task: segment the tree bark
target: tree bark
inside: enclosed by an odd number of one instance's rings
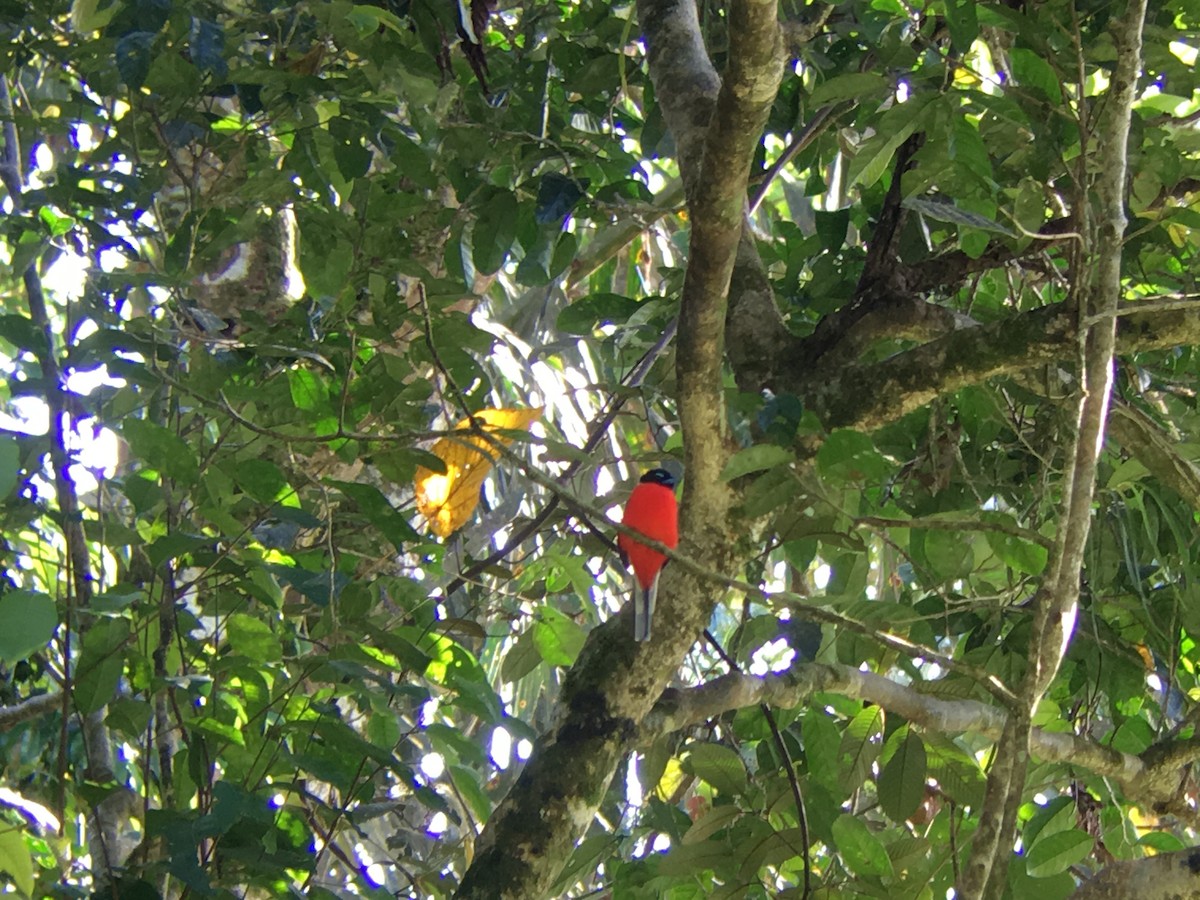
[[[659,592],[659,616],[672,627],[657,629],[653,640],[633,645],[629,611],[593,631],[564,685],[559,722],[538,741],[534,754],[480,836],[477,853],[456,894],[460,898],[508,898],[528,900],[549,895],[577,840],[587,830],[619,763],[632,744],[639,723],[653,705],[706,624],[715,601],[706,581],[677,567],[667,569]],[[703,138],[703,153],[692,153],[684,176],[693,226],[680,315],[677,360],[680,414],[687,471],[680,519],[685,551],[710,561],[719,572],[733,571],[735,556],[728,523],[729,491],[719,477],[726,458],[722,377],[726,296],[741,233],[749,164],[783,72],[775,0],[739,0],[730,6],[730,63],[714,103],[691,123]],[[683,19],[696,20],[693,2],[643,2],[638,5],[652,57],[659,52],[658,39]],[[692,56],[704,50],[695,43],[686,49]]]

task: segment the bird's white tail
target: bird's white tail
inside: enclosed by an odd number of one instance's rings
[[[652,618],[655,607],[658,584],[658,574],[648,589],[642,590],[635,582],[634,599],[634,639],[639,642],[649,640],[651,633]]]

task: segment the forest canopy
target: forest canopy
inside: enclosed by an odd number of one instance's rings
[[[1012,898],[1200,896],[1196,763],[1200,758],[1200,467],[1200,264],[1200,5],[1140,0],[640,0],[629,2],[150,0],[0,2],[0,893],[31,898],[331,897]],[[678,481],[679,540],[661,574],[651,639],[634,642],[633,579],[617,553],[623,507],[642,474],[660,467]]]

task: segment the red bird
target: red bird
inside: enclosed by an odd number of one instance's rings
[[[673,549],[678,545],[677,504],[674,490],[676,483],[676,477],[665,469],[656,468],[643,475],[627,501],[623,516],[623,524]],[[654,609],[659,575],[667,560],[665,555],[622,533],[616,537],[622,561],[633,570],[637,583],[634,600],[635,617],[634,636],[636,641],[648,640],[651,632],[651,617]]]

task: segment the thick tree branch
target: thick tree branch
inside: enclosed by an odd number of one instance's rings
[[[1007,241],[998,241],[978,256],[971,256],[960,250],[948,252],[906,267],[901,277],[909,290],[916,294],[926,294],[941,288],[955,289],[970,275],[1000,267],[1012,262],[1041,254],[1074,238],[1074,221],[1069,218],[1059,218],[1046,223],[1038,232],[1038,239],[1020,250]]]
[[[1090,880],[1083,883],[1071,896],[1072,900],[1127,900],[1132,897],[1141,900],[1195,900],[1200,896],[1200,848],[1189,848],[1134,860],[1127,860],[1111,863]]]
[[[1108,91],[1095,159],[1099,169],[1094,186],[1095,203],[1079,211],[1085,222],[1095,221],[1095,228],[1085,228],[1086,255],[1073,273],[1072,297],[1083,327],[1078,329],[1080,390],[1073,438],[1062,480],[1056,541],[1044,582],[1035,595],[1029,652],[1020,701],[999,744],[968,865],[959,881],[958,893],[967,900],[1000,898],[1006,884],[1007,860],[1011,855],[1018,808],[1023,793],[1031,745],[1033,714],[1059,669],[1074,628],[1086,540],[1089,533],[1097,463],[1102,445],[1111,389],[1116,339],[1116,319],[1121,288],[1121,259],[1126,219],[1124,211],[1128,136],[1137,81],[1141,66],[1141,36],[1146,0],[1129,0],[1125,13],[1114,22],[1112,32],[1118,59]]]
[[[762,703],[791,709],[819,693],[835,693],[877,705],[931,731],[947,734],[977,734],[998,741],[1009,716],[1003,708],[968,699],[949,700],[929,695],[876,674],[841,665],[810,663],[797,665],[784,674],[760,677],[737,673],[723,676],[694,689],[668,691],[643,723],[637,741],[645,745],[660,737],[705,721],[724,713]],[[1069,762],[1132,787],[1148,777],[1149,766],[1136,755],[1119,752],[1073,734],[1035,730],[1034,753],[1046,762]],[[1158,803],[1167,797],[1157,792],[1140,798]],[[1176,760],[1175,771],[1183,764]]]
[[[1077,315],[1064,304],[1055,304],[985,325],[963,329],[873,364],[852,363],[832,372],[812,372],[798,362],[774,388],[797,395],[821,420],[827,429],[848,428],[870,432],[895,422],[937,398],[996,377],[1009,376],[1042,365],[1071,358],[1076,352]],[[1116,352],[1125,353],[1200,343],[1200,305],[1187,309],[1158,309],[1142,312],[1136,302],[1119,307]],[[801,446],[802,451],[814,453],[821,442],[814,438]]]
[[[35,695],[11,706],[0,706],[0,729],[7,729],[29,719],[35,718],[62,706],[62,696],[57,693]]]
[[[667,691],[639,727],[635,743],[644,747],[661,737],[699,724],[726,713],[760,704],[791,709],[806,702],[818,693],[834,693],[877,705],[928,731],[949,735],[974,733],[999,742],[1011,717],[1004,708],[968,699],[944,699],[870,672],[838,664],[801,663],[784,673],[761,677],[732,672],[694,688]],[[1065,763],[1119,783],[1126,798],[1153,808],[1177,798],[1182,769],[1200,759],[1200,741],[1192,739],[1162,742],[1137,755],[1121,752],[1079,735],[1033,728],[1030,732],[1030,752],[1045,763]]]
[[[565,682],[558,725],[540,739],[533,756],[481,835],[475,859],[456,894],[461,898],[507,898],[530,900],[550,893],[579,836],[586,830],[638,723],[653,705],[712,612],[698,577],[677,571],[663,578],[659,615],[673,626],[658,630],[654,641],[632,647],[623,619],[593,631]],[[741,0],[730,7],[730,62],[715,105],[704,109],[700,98],[712,89],[711,79],[697,89],[681,81],[677,87],[695,97],[696,109],[679,127],[704,131],[704,141],[693,139],[684,178],[692,214],[691,254],[681,306],[677,362],[680,385],[679,407],[688,471],[681,517],[686,547],[725,570],[732,566],[732,549],[726,527],[729,499],[719,476],[725,457],[721,408],[725,298],[742,229],[746,185],[750,161],[782,73],[775,0]],[[692,61],[704,56],[692,3],[644,1],[638,5],[653,68],[675,63],[675,54]]]

